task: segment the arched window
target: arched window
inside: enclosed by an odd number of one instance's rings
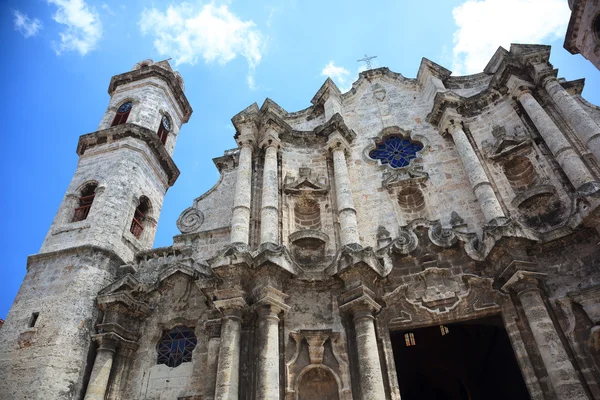
[[[164,333],[157,345],[157,364],[164,364],[170,367],[176,367],[185,362],[190,362],[192,359],[192,353],[197,344],[197,339],[192,329],[185,326],[178,326]]]
[[[88,183],[82,190],[79,197],[78,206],[75,208],[73,217],[72,222],[82,221],[86,219],[89,213],[92,204],[94,200],[95,194],[97,187],[97,183]]]
[[[148,213],[150,209],[150,200],[145,196],[140,197],[140,202],[135,211],[133,219],[130,228],[130,232],[138,239],[140,239],[144,229],[144,222]]]
[[[118,109],[111,126],[114,126],[126,123],[132,107],[132,103],[133,102],[130,101],[123,103]]]
[[[157,134],[161,142],[165,145],[167,140],[168,134],[171,128],[171,123],[169,118],[166,115],[162,117],[160,125]]]
[[[417,152],[423,149],[423,145],[400,136],[387,136],[380,142],[376,142],[376,148],[368,153],[370,158],[380,160],[382,164],[387,164],[394,168],[400,168],[408,166],[411,160],[415,158]]]

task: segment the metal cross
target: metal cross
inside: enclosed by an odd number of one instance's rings
[[[366,62],[366,65],[368,70],[372,69],[372,66],[370,60],[371,60],[378,57],[376,56],[369,56],[366,54],[365,53],[364,58],[357,60],[357,62]]]

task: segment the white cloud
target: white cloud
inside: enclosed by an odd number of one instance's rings
[[[83,0],[47,0],[49,4],[54,4],[58,9],[52,18],[57,22],[66,26],[66,29],[60,33],[61,40],[56,49],[57,54],[67,51],[76,51],[83,55],[94,49],[102,36],[103,31],[102,24],[97,13]]]
[[[25,38],[31,37],[36,35],[42,28],[42,24],[40,20],[36,18],[31,19],[25,14],[17,10],[13,10],[14,18],[14,29],[22,33]]]
[[[112,16],[115,16],[115,14],[112,10],[108,4],[104,3],[102,3],[101,6],[102,9]]]
[[[207,4],[199,8],[187,3],[182,3],[176,6],[171,5],[163,12],[155,8],[143,10],[139,24],[142,33],[154,35],[154,46],[160,55],[172,57],[177,65],[186,63],[192,65],[196,64],[201,57],[205,63],[216,62],[223,65],[234,59],[239,55],[245,58],[249,65],[248,84],[253,89],[255,85],[253,73],[261,60],[265,48],[266,38],[257,28],[253,21],[243,21],[234,14],[229,11],[227,5],[216,6],[212,4]]]
[[[493,54],[500,45],[507,48],[513,43],[528,43],[537,44],[560,38],[564,36],[570,15],[567,0],[469,0],[453,9],[453,16],[458,29],[454,34],[453,63],[453,75],[458,75],[481,72]]]
[[[321,70],[321,75],[328,77],[335,81],[339,88],[341,92],[346,92],[350,87],[351,82],[349,82],[350,72],[346,69],[342,67],[336,66],[332,60]]]

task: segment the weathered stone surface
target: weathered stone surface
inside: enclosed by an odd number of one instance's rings
[[[498,50],[482,74],[454,78],[450,71],[424,58],[415,80],[382,68],[362,72],[349,92],[342,94],[330,79],[323,84],[307,109],[289,113],[268,98],[260,108],[255,103],[233,117],[238,147],[213,160],[221,175],[214,188],[192,201],[176,223],[181,232],[170,247],[150,249],[164,194],[179,173],[170,158],[179,129],[191,111],[183,95],[183,84],[166,63],[140,62],[132,72],[116,76],[111,83],[111,102],[97,133],[81,137],[80,163],[39,254],[30,258],[26,277],[0,334],[0,398],[176,399],[391,399],[410,398],[396,373],[404,370],[398,346],[419,348],[419,328],[433,327],[450,336],[460,324],[491,327],[505,336],[506,352],[515,354],[508,384],[535,399],[600,399],[600,208],[596,139],[600,110],[580,97],[582,82],[555,81],[547,46],[517,45]],[[397,168],[369,156],[390,137],[420,145],[407,164]],[[458,375],[459,364],[426,379],[431,390],[455,378],[472,397],[491,398],[494,389]],[[158,356],[166,350],[162,338],[178,326],[194,333],[172,357],[183,357],[170,367]],[[84,184],[97,182],[96,194],[87,219],[71,223]],[[130,233],[133,214],[143,194],[151,204],[140,240]],[[119,105],[130,99],[134,104],[126,126],[109,127]],[[165,146],[153,136],[163,115],[171,116],[174,127]],[[484,361],[472,361],[477,371],[486,371]]]

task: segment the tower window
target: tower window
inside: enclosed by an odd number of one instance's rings
[[[197,339],[193,330],[185,326],[177,326],[163,335],[160,340],[157,346],[157,351],[158,355],[157,360],[157,364],[164,364],[170,367],[176,367],[185,362],[190,362],[192,359],[192,353],[197,344]]]
[[[168,117],[167,116],[163,116],[161,120],[161,121],[157,134],[161,142],[165,145],[167,140],[168,134],[171,128],[171,123]]]
[[[150,208],[150,203],[148,198],[143,195],[140,199],[140,203],[135,210],[133,219],[130,228],[130,232],[138,239],[140,239],[144,229],[144,223],[146,219],[146,216]]]
[[[416,342],[413,333],[407,333],[404,335],[405,341],[405,343],[407,347],[414,346],[416,345]]]
[[[126,123],[127,120],[129,115],[132,108],[132,103],[133,102],[129,101],[125,103],[124,103],[119,107],[111,125],[112,126],[114,126]]]
[[[33,312],[31,316],[28,324],[29,328],[34,328],[37,321],[39,316],[39,312]]]
[[[97,188],[97,184],[92,183],[85,186],[81,192],[81,195],[78,202],[78,207],[75,208],[73,217],[71,222],[75,222],[85,220],[89,213],[90,209],[95,197],[95,193]]]

